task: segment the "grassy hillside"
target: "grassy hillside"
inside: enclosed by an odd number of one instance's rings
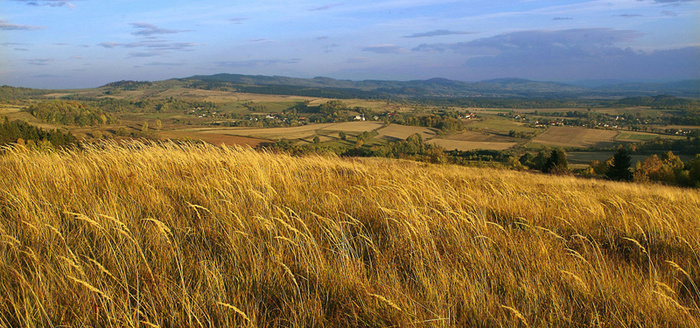
[[[111,144],[89,147],[83,151],[46,153],[7,148],[0,157],[0,326],[23,327],[56,326],[125,326],[129,327],[216,326],[298,327],[391,326],[416,327],[565,326],[698,326],[700,317],[700,192],[666,187],[622,184],[485,169],[433,165],[376,159],[348,160],[324,157],[298,158],[237,148],[173,144],[149,145],[135,143],[122,146]]]

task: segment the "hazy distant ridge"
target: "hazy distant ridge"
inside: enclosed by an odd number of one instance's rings
[[[555,82],[544,82],[521,79],[498,79],[475,82],[466,82],[437,78],[425,80],[399,81],[367,80],[360,81],[340,80],[323,77],[318,77],[309,79],[278,76],[227,74],[223,73],[212,75],[198,75],[182,79],[186,81],[221,82],[242,86],[280,86],[291,87],[290,92],[297,88],[315,88],[320,90],[353,91],[369,92],[373,96],[416,97],[523,97],[527,98],[536,97],[556,98],[577,97],[626,97],[665,94],[680,97],[700,98],[700,80],[691,80],[662,83],[624,83],[592,87],[578,86]],[[309,89],[303,89],[309,93]]]

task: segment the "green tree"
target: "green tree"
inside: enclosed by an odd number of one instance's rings
[[[36,143],[44,140],[50,143],[57,148],[74,146],[77,142],[76,138],[69,132],[65,133],[59,130],[44,130],[31,125],[22,121],[10,121],[6,116],[3,122],[0,126],[0,145],[11,143],[19,143],[20,139],[25,141],[25,144],[29,147],[36,145]]]
[[[116,132],[116,135],[119,136],[124,137],[129,135],[129,134],[125,127],[119,127]]]
[[[688,181],[690,185],[696,187],[700,187],[700,154],[697,154],[694,159],[693,159],[688,162],[687,166],[689,170],[688,177],[689,181]]]
[[[531,153],[527,152],[523,154],[518,160],[521,164],[526,166],[528,167],[532,167],[533,165],[533,161],[535,156]]]
[[[548,150],[542,150],[539,151],[535,157],[531,160],[532,165],[527,165],[531,168],[538,170],[543,170],[548,158],[549,158],[548,154]]]
[[[409,136],[405,141],[405,147],[403,150],[405,153],[413,155],[414,154],[422,154],[425,149],[425,145],[423,141],[422,137],[418,132]]]
[[[339,100],[332,100],[320,105],[319,108],[320,113],[327,117],[332,118],[338,117],[341,111],[347,109],[347,105],[343,102]]]
[[[102,111],[96,108],[91,107],[75,101],[52,100],[54,101],[43,102],[29,106],[25,111],[46,122],[53,123],[58,123],[68,125],[93,126],[103,124],[110,124],[116,121],[113,116]]]
[[[553,174],[565,174],[569,172],[568,167],[568,160],[565,151],[560,149],[554,149],[551,153],[549,157],[546,161],[542,169],[543,172]]]
[[[346,140],[347,136],[345,132],[344,131],[340,131],[339,134],[340,139],[342,140]]]
[[[630,172],[631,164],[631,157],[628,151],[622,147],[619,147],[613,157],[606,175],[609,179],[617,181],[630,181],[633,177],[631,170]]]
[[[368,131],[365,131],[363,132],[357,136],[357,139],[360,140],[365,141],[372,137],[372,133]]]
[[[590,168],[591,168],[594,174],[600,175],[604,175],[607,173],[609,166],[608,160],[601,162],[597,160],[593,160],[590,164]]]
[[[442,164],[448,163],[449,159],[447,155],[442,148],[438,147],[432,147],[428,149],[427,149],[425,153],[425,157],[429,163]]]

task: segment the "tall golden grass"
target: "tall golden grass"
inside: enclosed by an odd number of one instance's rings
[[[345,159],[315,156],[299,158],[244,149],[199,145],[133,143],[92,145],[81,151],[37,152],[18,147],[5,149],[0,158],[0,326],[15,327],[99,326],[120,327],[330,327],[363,326],[441,327],[692,326],[700,325],[700,193],[694,190],[606,182],[496,170],[433,165],[381,159]]]

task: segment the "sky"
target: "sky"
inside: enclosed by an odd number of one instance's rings
[[[285,76],[307,78],[320,76],[353,80],[411,80],[441,78],[463,81],[477,81],[500,78],[520,78],[543,81],[573,82],[585,80],[668,81],[700,78],[700,0],[583,0],[561,1],[535,0],[376,0],[330,1],[308,0],[282,1],[278,0],[238,1],[210,0],[0,0],[0,85],[40,88],[88,88],[122,80],[151,81],[221,73]]]

